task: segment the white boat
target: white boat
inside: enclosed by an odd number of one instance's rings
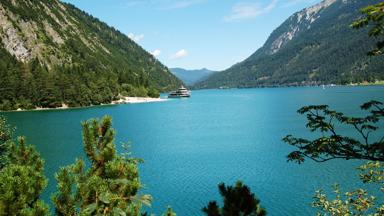
[[[168,95],[168,98],[181,98],[190,97],[190,91],[184,87],[182,85],[178,90],[170,92]]]

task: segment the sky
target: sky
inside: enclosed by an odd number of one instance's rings
[[[320,2],[320,0],[62,0],[72,4],[121,31],[170,68],[177,67],[188,69],[197,69],[206,68],[217,71],[226,69],[248,57],[264,44],[270,34],[292,14],[304,8]]]

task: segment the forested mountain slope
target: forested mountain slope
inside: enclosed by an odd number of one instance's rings
[[[116,98],[119,94],[137,96],[156,95],[156,91],[163,91],[175,88],[182,83],[168,69],[147,52],[125,35],[95,18],[69,4],[63,3],[57,0],[0,0],[0,110],[41,107],[55,107],[60,106],[64,103],[70,106],[84,106],[94,104],[107,103]]]
[[[370,57],[365,54],[374,47],[376,42],[373,38],[369,38],[366,29],[357,30],[350,27],[351,23],[361,16],[360,9],[365,6],[377,3],[381,0],[325,0],[318,4],[296,13],[290,17],[270,35],[265,44],[247,59],[222,72],[215,74],[204,81],[196,84],[195,88],[243,87],[284,86],[331,84],[344,84],[380,80],[384,80],[384,56],[378,57]]]

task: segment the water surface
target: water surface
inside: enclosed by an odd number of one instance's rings
[[[209,200],[220,199],[216,185],[221,182],[231,184],[240,179],[250,186],[270,215],[309,215],[315,212],[310,206],[315,189],[323,188],[327,189],[336,182],[342,184],[345,190],[360,186],[355,168],[360,162],[337,160],[321,164],[308,161],[302,165],[286,162],[286,155],[293,149],[280,139],[289,133],[299,136],[310,136],[305,127],[305,118],[295,112],[302,106],[312,104],[329,104],[331,107],[350,114],[363,114],[357,110],[361,104],[372,99],[384,101],[384,87],[337,87],[324,89],[314,87],[298,88],[211,90],[193,91],[191,99],[172,100],[158,103],[134,104],[53,111],[43,111],[4,113],[11,123],[17,126],[17,133],[25,135],[30,143],[35,144],[46,162],[46,174],[49,179],[49,184],[44,194],[44,199],[49,200],[50,195],[55,189],[54,174],[60,166],[71,164],[78,157],[84,157],[82,146],[80,121],[111,114],[117,132],[116,143],[122,152],[121,143],[131,141],[133,155],[144,159],[145,163],[140,166],[140,175],[145,188],[142,192],[151,194],[155,199],[149,211],[160,215],[169,204],[179,215],[201,215],[201,209]]]

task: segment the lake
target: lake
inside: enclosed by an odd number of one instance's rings
[[[116,143],[121,152],[123,142],[132,142],[132,155],[141,158],[145,161],[140,167],[141,182],[146,186],[141,192],[151,194],[154,198],[152,207],[146,210],[160,215],[170,205],[178,215],[202,215],[201,210],[210,200],[220,200],[217,187],[219,183],[233,184],[240,179],[252,189],[270,215],[313,215],[315,211],[310,204],[315,191],[320,188],[328,190],[335,183],[340,183],[345,191],[361,186],[358,179],[356,168],[362,162],[354,161],[335,160],[324,163],[315,163],[308,160],[303,164],[287,163],[286,156],[293,148],[282,142],[282,137],[289,134],[304,137],[312,136],[305,128],[305,117],[297,114],[296,110],[305,105],[314,104],[328,104],[333,108],[348,114],[362,114],[358,106],[372,99],[384,101],[384,87],[373,86],[371,87],[335,87],[323,89],[319,87],[244,89],[193,91],[190,99],[177,99],[157,103],[133,104],[62,110],[2,113],[8,118],[10,123],[17,126],[17,134],[26,135],[28,143],[35,144],[46,162],[45,170],[50,182],[42,198],[49,200],[50,194],[55,191],[54,173],[62,166],[73,163],[76,158],[84,157],[82,146],[80,122],[92,118],[108,115],[113,116],[113,125],[117,132]],[[351,132],[343,128],[347,134]]]

